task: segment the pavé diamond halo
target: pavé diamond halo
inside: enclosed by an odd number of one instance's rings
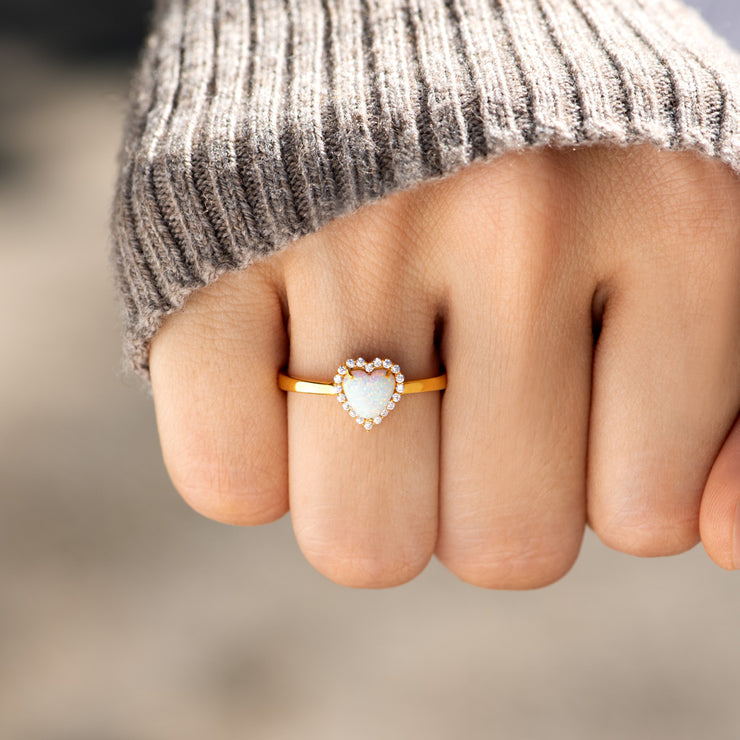
[[[338,369],[334,379],[334,388],[337,394],[337,400],[354,420],[368,431],[380,424],[400,399],[404,389],[404,377],[399,366],[387,358],[382,361],[378,356],[372,361],[367,361],[360,357],[355,359],[349,358]]]

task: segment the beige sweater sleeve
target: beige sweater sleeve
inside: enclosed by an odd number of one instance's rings
[[[148,344],[166,315],[180,308],[190,293],[229,270],[242,269],[341,214],[423,180],[448,175],[469,163],[527,147],[650,142],[664,149],[693,150],[724,161],[740,174],[740,57],[707,27],[698,14],[675,0],[168,0],[160,2],[133,87],[114,205],[113,230],[115,264],[125,317],[125,356],[128,367],[148,378]]]

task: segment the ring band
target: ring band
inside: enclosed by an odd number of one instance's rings
[[[402,395],[430,391],[444,390],[446,386],[446,373],[435,377],[413,380],[406,380],[398,364],[387,358],[383,359],[377,357],[371,361],[367,361],[361,357],[347,359],[338,369],[333,381],[329,383],[293,377],[282,372],[278,372],[278,388],[287,391],[316,394],[334,395],[351,417],[368,431],[382,422],[389,412],[395,408]]]

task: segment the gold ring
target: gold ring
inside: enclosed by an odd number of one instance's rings
[[[348,358],[338,369],[333,381],[328,383],[292,377],[280,372],[278,374],[278,385],[282,390],[305,393],[335,395],[338,401],[351,417],[368,431],[380,423],[396,405],[403,395],[428,391],[444,390],[446,386],[446,373],[435,377],[415,380],[406,380],[399,365],[387,358],[383,359],[377,357],[370,362],[360,358]]]

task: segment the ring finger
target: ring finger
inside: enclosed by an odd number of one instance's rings
[[[359,587],[387,587],[409,581],[425,568],[434,550],[437,531],[439,424],[439,393],[433,392],[403,396],[377,429],[364,430],[332,396],[287,393],[290,506],[296,540],[310,563],[328,578],[343,585]],[[287,373],[293,377],[330,381],[347,358],[390,358],[410,380],[440,373],[434,342],[436,309],[432,295],[425,290],[409,265],[407,231],[393,215],[406,196],[400,196],[337,221],[304,239],[299,249],[286,251],[283,256],[285,299],[289,312],[290,356]]]

